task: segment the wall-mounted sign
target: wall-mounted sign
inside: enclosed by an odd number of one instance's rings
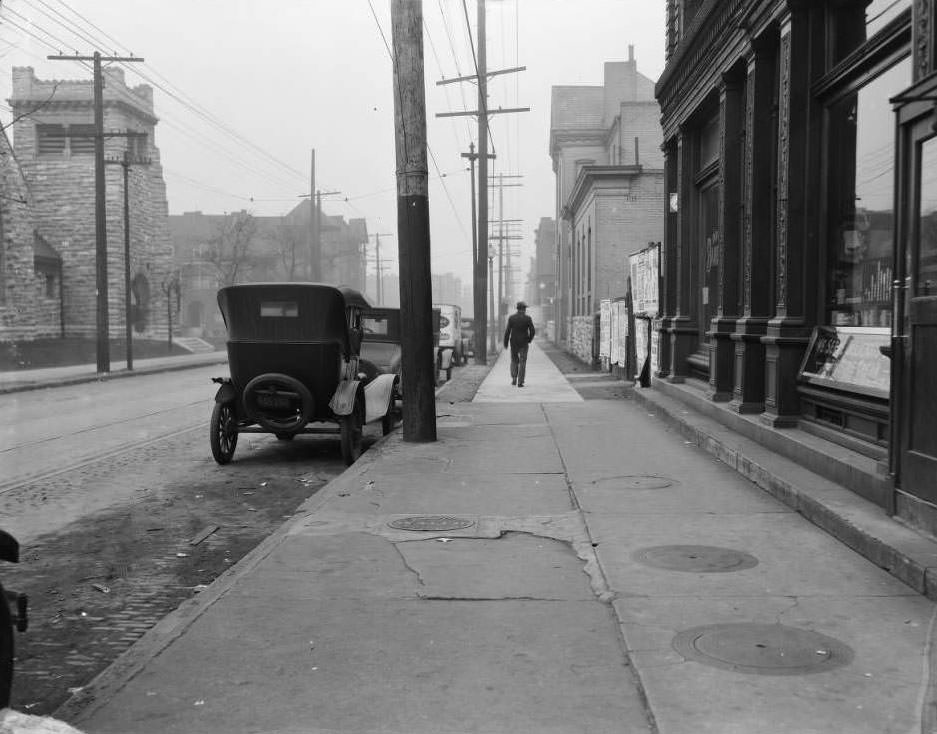
[[[600,302],[600,312],[599,357],[608,359],[611,355],[611,299],[602,299]]]
[[[890,337],[888,330],[877,328],[818,326],[814,330],[798,376],[802,380],[809,383],[886,399],[889,397],[890,372],[891,363],[889,359],[881,353],[879,347],[888,345]]]

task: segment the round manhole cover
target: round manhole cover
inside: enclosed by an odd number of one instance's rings
[[[389,526],[396,529],[422,532],[449,531],[467,528],[473,525],[474,521],[448,516],[416,516],[396,519],[388,523]]]
[[[634,553],[633,558],[640,563],[654,567],[669,570],[698,573],[717,573],[738,571],[754,567],[759,563],[758,559],[748,553],[726,548],[697,545],[666,545],[640,549]]]
[[[821,672],[847,664],[852,660],[853,651],[844,643],[822,634],[808,630],[777,624],[738,623],[712,625],[693,628],[679,633],[674,639],[672,645],[677,652],[687,659],[715,667],[743,673],[767,675],[794,675]]]
[[[627,489],[657,489],[669,487],[674,484],[674,480],[664,477],[649,475],[623,475],[594,480],[592,484],[612,485],[616,488]]]

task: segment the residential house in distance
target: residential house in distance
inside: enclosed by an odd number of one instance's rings
[[[589,363],[596,356],[596,323],[601,299],[626,296],[628,284],[628,257],[648,244],[662,240],[664,217],[664,170],[658,105],[654,97],[654,82],[639,72],[631,46],[626,62],[606,62],[603,86],[556,86],[552,89],[550,142],[549,147],[556,179],[556,287],[554,302],[557,343]]]
[[[3,282],[2,327],[5,338],[28,339],[44,336],[90,337],[97,334],[97,300],[93,80],[39,80],[31,67],[14,67],[12,96],[9,102],[14,119],[12,156],[6,141],[0,143],[0,165],[3,169],[3,254]],[[129,264],[132,292],[125,292],[124,198],[123,172],[120,165],[106,165],[108,316],[110,336],[117,339],[125,334],[126,299],[131,299],[133,333],[140,338],[166,338],[168,315],[162,285],[171,277],[172,254],[167,217],[166,189],[154,136],[156,120],[150,86],[127,87],[121,67],[104,69],[104,132],[122,133],[105,138],[105,158],[119,160],[126,154],[141,165],[131,165],[128,176],[130,223]]]

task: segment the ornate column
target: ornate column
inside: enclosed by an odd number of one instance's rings
[[[810,221],[808,184],[815,185],[817,178],[809,157],[817,155],[811,144],[819,139],[810,87],[815,75],[822,71],[822,18],[807,0],[788,0],[788,8],[780,23],[779,62],[777,205],[775,243],[775,316],[769,321],[766,336],[762,338],[765,348],[766,389],[763,422],[776,427],[797,425],[800,411],[796,382],[796,376],[811,330],[805,318],[805,251],[814,252],[817,246],[815,222]]]
[[[659,316],[654,321],[652,328],[659,333],[659,349],[658,370],[654,376],[658,378],[669,377],[671,360],[670,331],[675,310],[676,276],[676,254],[679,199],[678,190],[678,144],[676,139],[666,141],[662,148],[664,155],[665,187],[666,197],[664,219],[664,236],[661,246],[661,285]]]
[[[677,141],[677,192],[678,196],[675,228],[674,267],[674,314],[670,326],[670,365],[668,382],[683,383],[688,372],[687,358],[699,333],[693,321],[694,311],[694,293],[692,287],[690,271],[693,253],[688,251],[691,225],[687,203],[690,199],[692,183],[687,177],[687,172],[693,170],[690,158],[692,148],[687,139],[687,133],[681,126]]]
[[[728,401],[732,398],[734,382],[734,345],[731,339],[739,314],[739,233],[741,198],[741,156],[740,149],[744,132],[742,125],[744,75],[735,70],[723,75],[720,90],[720,128],[719,151],[720,158],[719,225],[721,244],[718,259],[718,286],[715,315],[711,322],[709,334],[711,342],[709,372],[709,398],[714,401]]]
[[[742,272],[741,295],[742,312],[732,336],[735,346],[735,362],[733,396],[730,407],[740,413],[760,413],[764,410],[765,388],[765,347],[762,343],[772,311],[771,257],[772,253],[774,202],[764,192],[771,192],[775,158],[774,131],[778,128],[775,108],[775,74],[777,39],[773,34],[755,40],[747,56],[742,195],[743,201],[741,253]]]

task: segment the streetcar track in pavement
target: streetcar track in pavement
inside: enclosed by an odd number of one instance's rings
[[[66,466],[49,471],[20,476],[12,480],[0,483],[0,495],[4,495],[21,488],[51,478],[100,462],[108,460],[125,453],[187,433],[204,429],[205,423],[200,424],[123,445],[119,447],[81,459]]]
[[[0,454],[49,442],[61,440],[67,436],[73,436],[109,428],[123,424],[136,422],[136,421],[204,404],[204,399],[195,401],[148,413],[132,416],[118,420],[113,420],[107,423],[97,424],[54,436],[50,436],[40,439],[0,449]]]

